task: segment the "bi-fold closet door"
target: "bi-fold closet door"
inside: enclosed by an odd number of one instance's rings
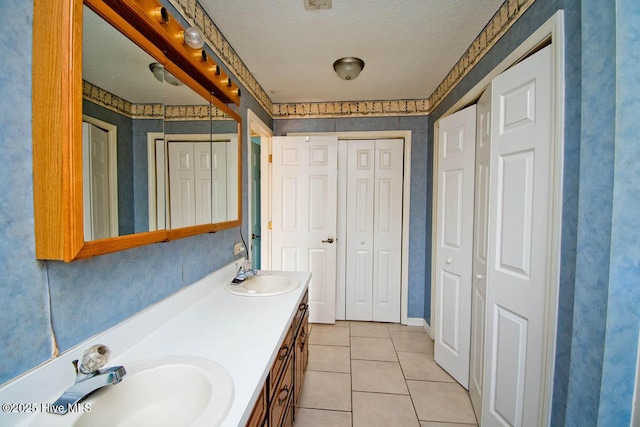
[[[346,241],[344,246],[345,256],[345,280],[346,320],[393,322],[400,322],[402,220],[403,174],[404,145],[402,139],[385,139],[383,140],[359,140],[339,141],[343,144],[341,153],[346,152],[346,198],[341,201],[344,205]]]
[[[554,111],[551,48],[547,46],[495,78],[477,105],[477,138],[472,173],[462,175],[462,167],[452,163],[450,168],[444,168],[448,163],[447,156],[458,155],[462,147],[474,147],[461,139],[463,126],[443,119],[439,133],[438,174],[438,209],[436,257],[436,313],[435,360],[469,390],[477,418],[483,426],[530,426],[546,424],[549,409],[547,392],[551,382],[548,356],[553,340],[548,337],[550,314],[556,308],[549,305],[558,279],[549,273],[556,255],[551,249],[556,238],[551,220],[559,217],[559,203],[554,196],[560,193],[555,178],[558,152],[554,135]],[[461,253],[469,254],[469,237],[468,217],[473,212],[473,259],[467,265],[454,269]],[[464,196],[462,190],[470,184],[475,191],[471,198]],[[458,207],[467,205],[475,199],[471,210]],[[468,114],[471,130],[476,120]],[[466,365],[471,369],[455,370]]]
[[[227,218],[226,167],[226,143],[214,142],[180,142],[168,142],[168,156],[170,207],[170,228],[177,228],[222,221]]]

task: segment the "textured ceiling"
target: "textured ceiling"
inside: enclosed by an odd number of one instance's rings
[[[203,7],[274,103],[420,99],[428,98],[501,5],[504,0],[402,0],[398,1],[366,0],[333,0],[331,10],[305,10],[303,0],[199,0]],[[346,56],[357,56],[365,61],[364,70],[356,80],[344,81],[338,78],[332,67],[334,60]]]

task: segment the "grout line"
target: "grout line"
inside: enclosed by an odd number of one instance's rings
[[[354,422],[354,412],[353,389],[353,363],[351,345],[351,336],[350,336],[349,337],[349,357],[350,373],[349,371],[350,379],[350,388],[351,410],[351,426],[353,426]],[[350,323],[349,324],[349,336],[350,334],[351,332]]]

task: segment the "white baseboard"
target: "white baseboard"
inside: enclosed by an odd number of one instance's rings
[[[427,323],[425,319],[419,318],[407,318],[407,326],[419,326],[423,327],[432,340],[433,336],[432,331],[430,327]]]

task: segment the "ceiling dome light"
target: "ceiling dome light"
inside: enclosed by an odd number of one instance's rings
[[[347,57],[336,60],[333,65],[334,69],[339,77],[344,80],[352,80],[356,78],[360,73],[364,67],[365,64],[363,60],[353,57]]]
[[[176,86],[182,86],[184,83],[168,72],[164,68],[162,64],[156,62],[149,64],[149,68],[152,73],[157,80],[161,82],[166,82],[171,85]]]
[[[205,43],[204,36],[201,31],[197,28],[192,26],[184,30],[184,42],[190,47],[194,49],[201,49]]]

